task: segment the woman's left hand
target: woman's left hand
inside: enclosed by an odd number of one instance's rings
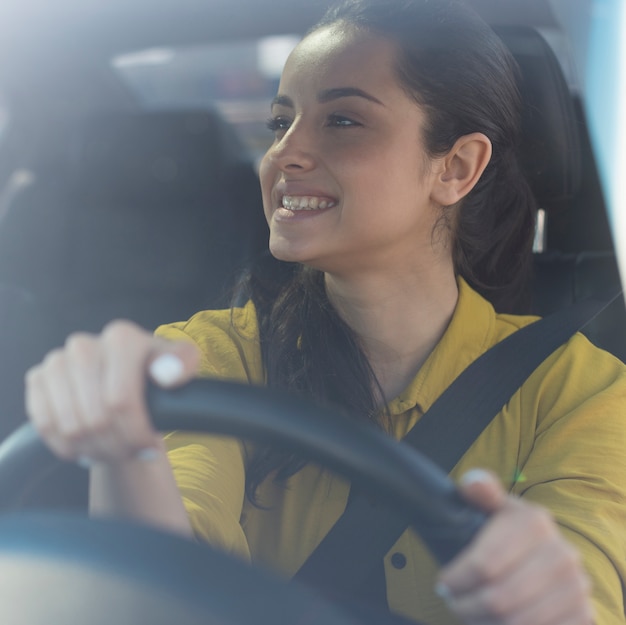
[[[460,484],[461,493],[470,502],[491,514],[490,519],[470,545],[440,572],[438,590],[454,613],[468,625],[589,625],[594,621],[590,593],[590,582],[583,568],[579,554],[562,536],[555,522],[545,509],[507,494],[493,475],[481,470],[474,470],[465,475]]]

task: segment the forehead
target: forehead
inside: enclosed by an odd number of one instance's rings
[[[281,79],[281,91],[292,86],[306,86],[315,90],[326,88],[351,86],[362,88],[370,87],[382,91],[389,89],[399,89],[394,70],[396,55],[396,48],[392,42],[382,37],[350,27],[346,28],[338,24],[316,30],[303,39],[294,50],[287,61]]]

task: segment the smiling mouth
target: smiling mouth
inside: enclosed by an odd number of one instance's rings
[[[282,197],[282,207],[292,211],[302,211],[321,210],[331,208],[335,205],[335,201],[331,199],[317,196],[290,196],[286,195]]]

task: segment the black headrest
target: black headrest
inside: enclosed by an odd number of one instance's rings
[[[138,297],[163,317],[164,305],[149,301],[154,297],[168,302],[167,318],[185,318],[205,305],[204,300],[217,298],[236,267],[266,243],[266,225],[261,206],[258,179],[243,144],[230,125],[215,111],[169,110],[107,113],[88,119],[78,131],[76,156],[72,170],[72,198],[64,210],[69,222],[65,231],[68,266],[65,277],[71,291],[84,300],[86,294],[106,292],[109,300]]]
[[[148,327],[167,321],[184,319],[200,309],[224,304],[223,297],[241,264],[267,246],[267,226],[262,210],[258,178],[248,154],[231,125],[214,111],[172,110],[104,113],[85,119],[68,133],[70,159],[64,176],[40,176],[14,200],[0,231],[0,279],[30,288],[75,329],[98,330],[113,317],[131,318]]]
[[[207,111],[143,111],[100,115],[87,120],[78,131],[73,171],[81,200],[121,207],[131,205],[157,207],[192,201],[206,201],[211,198],[221,176],[224,162],[224,147],[229,145],[221,136],[227,126],[217,115]]]
[[[521,72],[520,90],[523,104],[521,159],[530,183],[541,208],[549,209],[552,205],[574,197],[579,191],[582,162],[580,135],[573,100],[559,63],[553,51],[544,38],[535,29],[524,27],[497,27],[496,31],[515,57]]]

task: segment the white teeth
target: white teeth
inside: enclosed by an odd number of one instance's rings
[[[334,202],[330,200],[321,199],[315,196],[288,196],[286,195],[282,197],[282,206],[287,209],[294,211],[303,210],[312,210],[329,208],[334,206]]]

